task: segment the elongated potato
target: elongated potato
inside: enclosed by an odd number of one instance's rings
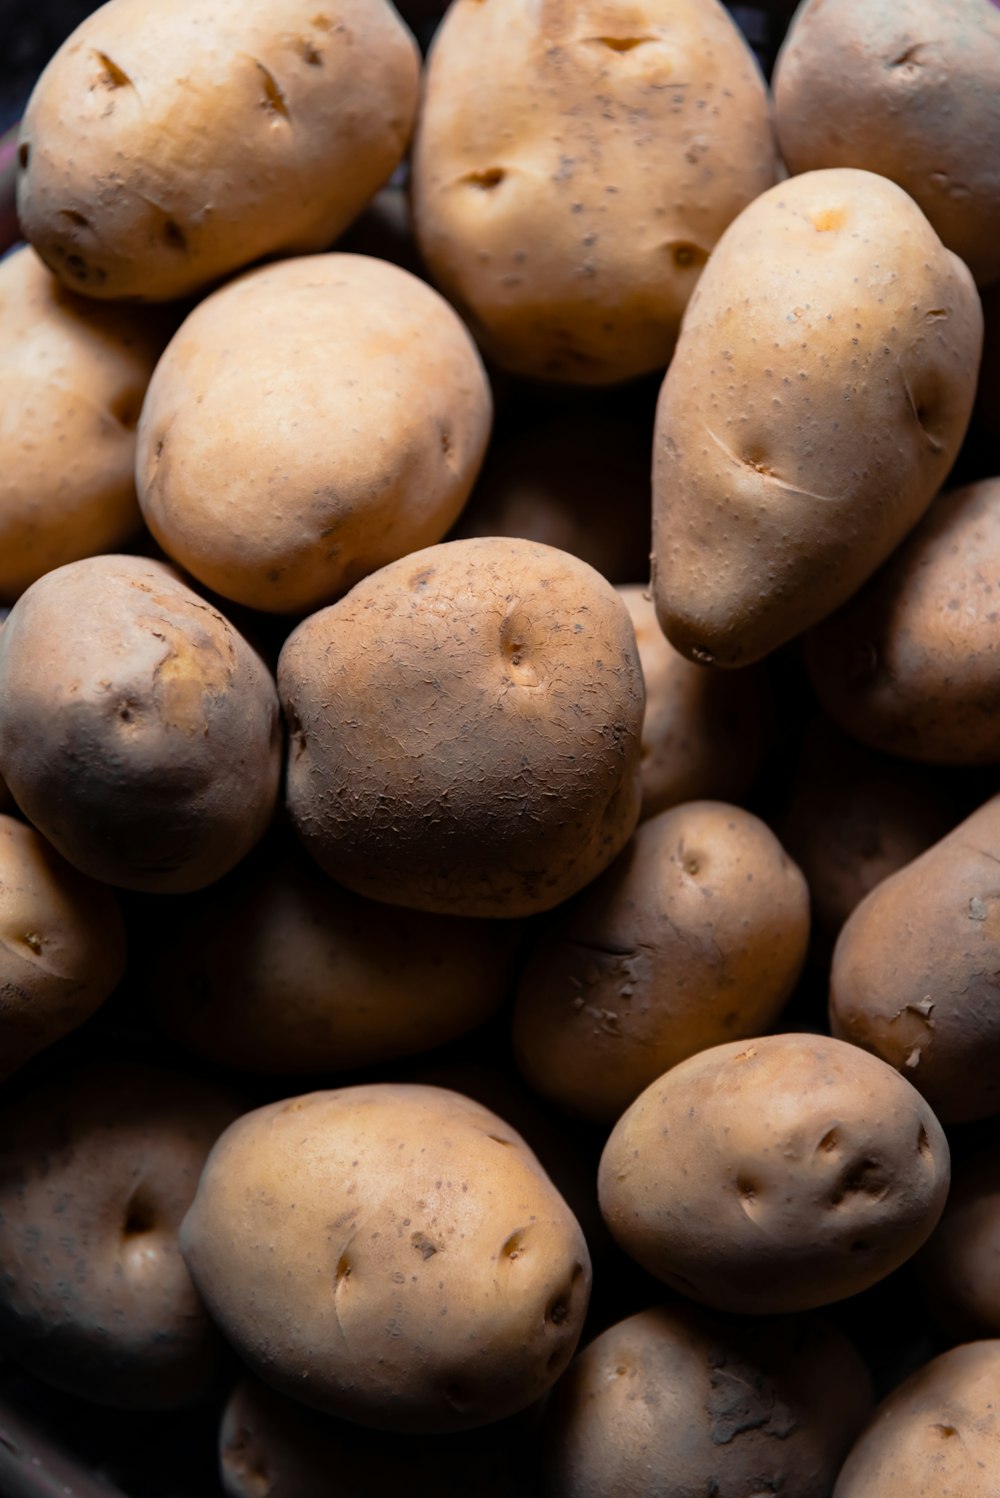
[[[833,611],[868,578],[921,517],[954,461],[971,415],[982,339],[982,311],[969,271],[941,242],[912,199],[883,177],[847,169],[811,172],[769,190],[739,216],[719,243],[692,299],[658,405],[654,461],[653,587],[661,626],[679,651],[705,664],[736,667],[757,660]]]

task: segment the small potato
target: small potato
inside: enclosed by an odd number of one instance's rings
[[[211,1154],[182,1230],[184,1257],[213,1317],[252,1370],[284,1394],[364,1426],[424,1434],[471,1428],[510,1416],[543,1396],[569,1362],[579,1337],[590,1292],[590,1260],[580,1227],[523,1140],[495,1114],[459,1094],[431,1087],[379,1084],[308,1095],[257,1109],[229,1128]]]
[[[222,597],[272,612],[311,610],[334,599],[360,578],[398,557],[439,541],[457,516],[472,487],[488,440],[492,410],[490,388],[473,342],[457,315],[431,287],[395,265],[362,256],[329,253],[266,265],[228,284],[198,305],[178,330],[155,370],[139,423],[136,471],[140,505],[149,529],[168,555]]]
[[[359,583],[342,601],[308,618],[290,636],[279,659],[279,690],[291,733],[287,791],[290,816],[308,851],[340,884],[371,898],[433,912],[517,918],[554,907],[598,875],[625,845],[638,820],[640,736],[644,697],[634,634],[625,608],[609,583],[587,565],[550,547],[518,539],[484,538],[446,543],[408,556]]]
[[[73,870],[33,829],[10,816],[0,815],[0,1082],[5,1080],[31,1057],[83,1023],[113,991],[124,973],[126,956],[125,927],[113,892]]]
[[[924,1305],[934,1323],[953,1341],[1000,1336],[1000,1288],[996,1268],[1000,1252],[1000,1146],[995,1140],[954,1164],[951,1189],[942,1219],[913,1263]]]
[[[234,1099],[213,1084],[131,1062],[91,1063],[5,1104],[0,1127],[0,1347],[37,1378],[92,1401],[129,1409],[169,1409],[205,1396],[221,1376],[224,1346],[194,1289],[179,1252],[177,1234],[212,1143],[239,1111]]]
[[[645,1087],[683,1059],[722,1042],[763,1033],[775,1020],[793,990],[805,960],[809,930],[809,895],[804,879],[765,824],[748,812],[716,802],[691,802],[645,822],[609,869],[543,928],[518,987],[513,1026],[515,1052],[521,1072],[534,1088],[573,1113],[612,1124]]]
[[[783,1034],[714,1047],[684,1061],[646,1089],[618,1122],[605,1149],[599,1170],[599,1195],[606,1222],[622,1248],[649,1272],[680,1292],[716,1309],[753,1315],[812,1309],[861,1292],[897,1268],[924,1243],[941,1215],[949,1185],[949,1151],[944,1132],[925,1100],[889,1066],[858,1048],[821,1035]]]
[[[19,148],[18,211],[24,235],[64,283],[95,298],[161,300],[184,296],[265,255],[317,251],[329,245],[387,180],[404,153],[418,102],[420,62],[415,41],[387,0],[342,0],[325,9],[321,0],[183,0],[152,8],[143,0],[110,0],[82,23],[51,59],[34,88],[22,125]]]
[[[104,882],[142,891],[173,892],[202,888],[233,867],[261,836],[272,814],[278,790],[281,754],[280,718],[274,683],[260,658],[224,618],[161,563],[123,555],[77,561],[47,574],[20,597],[0,634],[0,770],[18,804],[39,830],[74,867]]]
[[[558,1385],[546,1411],[545,1498],[640,1498],[693,1498],[705,1494],[730,1498],[786,1492],[790,1498],[828,1498],[843,1456],[871,1413],[871,1383],[864,1363],[844,1334],[815,1317],[746,1322],[720,1316],[680,1303],[646,1310],[610,1327],[587,1346]]]

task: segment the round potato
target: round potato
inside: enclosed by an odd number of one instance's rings
[[[1000,1147],[995,1140],[955,1163],[948,1201],[943,1215],[933,1234],[913,1262],[924,1304],[934,1322],[952,1341],[996,1337],[1000,1332],[1000,1286],[995,1269],[1000,1252]]]
[[[619,852],[636,826],[640,801],[639,754],[644,695],[634,635],[626,609],[610,584],[586,564],[552,548],[519,539],[487,538],[444,543],[395,562],[356,586],[346,598],[307,619],[290,636],[279,659],[279,690],[290,731],[288,811],[307,849],[333,878],[362,895],[419,909],[472,916],[523,916],[553,907],[596,877]]]
[[[605,1219],[621,1247],[651,1273],[675,1289],[715,1309],[761,1315],[810,1309],[859,1293],[898,1267],[924,1243],[941,1215],[949,1185],[949,1151],[943,1130],[922,1096],[889,1066],[858,1048],[821,1035],[782,1034],[714,1047],[684,1061],[646,1089],[618,1122],[605,1148],[599,1171],[599,1195]]]
[[[465,315],[481,344],[500,365],[519,374],[589,384],[610,384],[668,364],[687,300],[718,237],[737,213],[776,180],[778,169],[767,92],[753,55],[733,21],[715,0],[643,0],[643,4],[580,0],[571,5],[512,0],[501,6],[460,0],[451,5],[431,49],[413,162],[414,215],[418,241],[432,276]]]
[[[416,44],[392,5],[383,0],[341,0],[328,9],[318,0],[177,0],[151,10],[144,0],[110,0],[79,26],[46,66],[27,105],[19,145],[18,211],[23,232],[52,270],[71,288],[97,298],[160,300],[185,296],[265,254],[318,251],[331,243],[389,177],[405,150],[417,108],[420,64]]]
[[[132,889],[169,893],[201,888],[232,868],[260,837],[272,815],[279,787],[282,733],[274,683],[262,661],[227,621],[162,563],[135,557],[109,556],[81,560],[47,574],[20,597],[0,634],[0,769],[21,809],[70,864],[99,880]]]
[[[645,1087],[686,1057],[726,1041],[760,1034],[774,1022],[791,993],[805,961],[809,929],[809,896],[805,881],[766,825],[750,813],[719,803],[693,801],[643,823],[615,863],[543,929],[519,983],[513,1025],[515,1052],[521,1072],[532,1086],[570,1112],[612,1124]]]
[[[362,256],[329,253],[264,266],[228,284],[196,307],[172,339],[153,376],[139,423],[136,469],[140,505],[150,531],[169,555],[219,595],[264,611],[305,611],[330,601],[367,573],[441,538],[457,516],[473,484],[489,437],[492,407],[489,385],[473,342],[457,316],[434,290],[396,265]]]
[[[942,243],[917,206],[898,186],[871,173],[846,169],[811,172],[783,183],[758,198],[727,230],[700,280],[660,395],[656,424],[653,487],[653,585],[660,625],[678,651],[704,664],[738,667],[759,659],[829,614],[860,587],[921,517],[953,464],[971,416],[982,340],[982,310],[971,274]]]
[[[497,1116],[459,1093],[405,1084],[380,1084],[316,1093],[270,1105],[244,1116],[222,1136],[210,1157],[180,1235],[187,1264],[216,1321],[250,1367],[279,1391],[361,1425],[424,1434],[476,1427],[522,1410],[546,1392],[569,1362],[580,1334],[590,1288],[590,1260],[580,1227],[525,1143]]]

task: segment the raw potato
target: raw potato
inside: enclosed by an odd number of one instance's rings
[[[706,665],[742,666],[761,658],[830,613],[859,588],[919,520],[953,464],[970,418],[982,340],[982,308],[968,269],[940,241],[914,202],[899,187],[870,173],[845,169],[806,173],[772,188],[742,213],[720,241],[690,303],[676,352],[661,391],[656,422],[653,492],[653,587],[661,627],[678,650]]]
[[[135,557],[103,556],[73,563],[47,574],[22,595],[0,634],[0,769],[21,809],[70,864],[95,878],[126,888],[164,893],[202,888],[239,862],[266,829],[278,794],[281,754],[281,725],[274,683],[262,661],[227,621],[162,563]]]
[[[590,1288],[590,1260],[580,1227],[523,1140],[493,1113],[455,1092],[403,1084],[380,1084],[310,1094],[248,1113],[223,1135],[210,1157],[181,1233],[185,1259],[211,1313],[248,1366],[279,1391],[361,1425],[428,1435],[483,1425],[522,1410],[546,1393],[572,1357],[583,1323]]]
[[[953,1341],[994,1337],[1000,1334],[1000,1286],[995,1269],[1000,1251],[1000,1148],[995,1141],[955,1164],[950,1192],[943,1218],[913,1263],[924,1304],[933,1322]]]
[[[0,1338],[2,1350],[42,1381],[96,1402],[131,1409],[169,1409],[206,1396],[220,1379],[224,1347],[192,1284],[178,1248],[177,1234],[212,1143],[239,1111],[234,1099],[214,1084],[129,1062],[89,1062],[84,1067],[6,1103],[0,1129]]]
[[[760,1034],[773,1024],[794,988],[807,954],[810,897],[804,879],[765,824],[749,813],[721,803],[693,801],[643,823],[616,862],[542,930],[518,987],[513,1026],[515,1053],[522,1074],[534,1088],[570,1112],[612,1124],[644,1088],[685,1058],[722,1042]]]
[[[708,255],[727,224],[779,175],[767,93],[754,57],[735,24],[716,0],[573,0],[509,0],[503,5],[454,0],[432,45],[413,161],[414,212],[418,241],[432,275],[470,323],[483,347],[502,366],[519,374],[597,385],[623,380],[668,364],[686,303]]]
[[[682,1293],[715,1309],[757,1315],[810,1309],[857,1294],[896,1269],[923,1244],[941,1215],[949,1185],[949,1149],[943,1130],[925,1100],[889,1066],[856,1047],[821,1035],[783,1034],[713,1047],[683,1062],[649,1087],[616,1124],[602,1157],[598,1181],[602,1212],[619,1245],[647,1271]]]
[[[634,634],[626,610],[610,584],[584,563],[552,548],[519,539],[487,538],[444,543],[395,562],[356,586],[346,598],[304,621],[288,639],[279,661],[279,691],[291,734],[287,807],[307,850],[337,882],[371,898],[433,912],[480,916],[523,916],[554,907],[596,877],[625,846],[640,812],[639,753],[644,696]]]
[[[1000,1446],[1000,1340],[973,1342],[940,1355],[918,1370],[880,1404],[872,1420],[851,1451],[836,1484],[833,1498],[884,1498],[888,1494],[952,1495],[956,1498],[995,1498]]]
[[[847,922],[836,945],[830,981],[830,1017],[833,1033],[877,1055],[908,1078],[946,1124],[967,1122],[1000,1114],[1000,1005],[997,1000],[1000,956],[1000,795],[991,799],[918,858],[873,890]]]
[[[223,597],[267,611],[307,611],[329,602],[362,577],[400,556],[440,540],[457,516],[472,487],[489,437],[492,409],[490,388],[472,339],[454,312],[432,288],[395,265],[362,256],[329,253],[264,266],[227,285],[197,306],[172,339],[151,381],[139,426],[136,474],[145,521],[167,554]]]
[[[387,0],[340,0],[330,8],[315,0],[179,0],[151,9],[145,0],[110,0],[79,26],[46,66],[27,106],[19,146],[18,210],[24,235],[67,285],[92,297],[161,300],[186,295],[266,254],[320,251],[345,229],[390,175],[404,153],[416,112],[421,61],[413,38]]]
[[[894,180],[915,199],[946,245],[966,262],[981,285],[1000,277],[1000,14],[992,0],[813,0],[799,7],[776,64],[774,82],[776,126],[783,156],[791,173],[834,167],[860,167]]]
[[[27,246],[0,263],[0,602],[11,603],[36,579],[59,565],[119,546],[141,527],[134,482],[135,428],[144,393],[165,338],[159,325],[135,310],[98,305],[68,293]]]
[[[786,1492],[790,1498],[828,1498],[842,1459],[872,1411],[871,1383],[864,1363],[844,1334],[815,1317],[739,1322],[680,1304],[645,1310],[602,1332],[577,1358],[555,1392],[546,1411],[545,1498],[687,1498],[708,1493],[730,1498]]]
[[[113,892],[74,871],[32,828],[10,816],[0,815],[0,1081],[4,1081],[31,1057],[84,1022],[112,992],[124,973],[126,956],[125,927]]]
[[[996,583],[1000,573],[1000,478],[985,479],[939,497],[916,530],[860,593],[809,635],[805,648],[812,684],[825,709],[847,733],[884,752],[929,764],[993,765],[1000,761],[1000,648]]]

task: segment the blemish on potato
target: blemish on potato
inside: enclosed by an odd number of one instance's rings
[[[264,96],[260,106],[270,113],[288,120],[290,116],[286,98],[281,88],[268,68],[257,59],[253,59],[261,76],[264,92]]]
[[[507,174],[503,167],[493,167],[480,171],[476,171],[465,174],[460,180],[464,185],[472,186],[483,191],[491,191],[500,185],[504,180]]]
[[[163,240],[167,246],[179,252],[186,252],[188,248],[187,236],[173,218],[168,218],[164,221],[161,232]]]
[[[100,64],[102,71],[99,81],[110,89],[115,89],[128,86],[133,86],[131,78],[106,53],[96,50],[94,54]]]

